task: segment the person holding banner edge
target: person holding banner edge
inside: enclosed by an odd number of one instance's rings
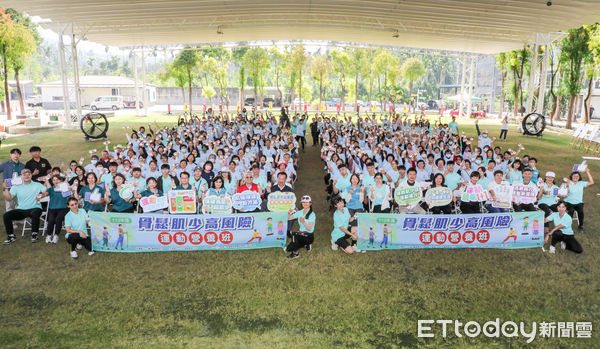
[[[350,228],[350,222],[356,220],[356,217],[351,217],[349,212],[345,205],[344,200],[340,197],[336,197],[334,200],[335,211],[333,219],[334,223],[334,228],[331,234],[332,251],[338,250],[340,247],[344,253],[351,255],[355,252],[367,252],[363,250],[359,250],[356,246],[358,238],[357,227]],[[351,238],[351,245],[347,242],[346,238]]]
[[[588,181],[582,181],[580,172],[572,172],[568,180],[566,181],[569,193],[565,201],[569,215],[572,216],[576,210],[578,217],[578,233],[584,233],[584,211],[583,194],[584,188],[588,187],[594,184],[594,181],[591,175],[589,168],[586,168],[585,171],[588,177]]]
[[[292,242],[283,250],[291,252],[287,257],[291,259],[298,258],[299,254],[298,250],[303,247],[305,247],[307,251],[311,251],[314,240],[314,232],[316,219],[316,215],[313,211],[312,206],[312,200],[310,196],[305,195],[301,198],[302,210],[294,212],[294,209],[290,209],[288,216],[288,222],[297,219],[299,226],[299,231],[292,233]]]

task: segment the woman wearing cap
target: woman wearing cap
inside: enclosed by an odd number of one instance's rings
[[[584,209],[583,194],[584,188],[588,187],[595,184],[588,167],[585,171],[588,177],[588,181],[582,181],[580,172],[572,172],[567,182],[566,180],[569,193],[565,201],[569,215],[572,216],[576,210],[578,217],[578,230],[581,234],[584,230]]]
[[[335,211],[333,219],[334,223],[334,228],[331,234],[332,251],[340,248],[347,254],[353,254],[354,252],[358,252],[356,245],[358,238],[358,234],[348,229],[350,222],[356,218],[351,217],[349,211],[345,206],[345,202],[341,197],[337,197],[334,201]],[[346,239],[350,237],[352,241],[350,245]]]
[[[549,249],[549,253],[555,253],[555,246],[557,242],[561,242],[561,249],[566,250],[564,249],[570,250],[578,254],[584,252],[578,241],[574,237],[573,231],[571,227],[572,223],[572,217],[567,212],[567,204],[563,201],[558,201],[557,208],[558,212],[552,213],[549,217],[545,218],[545,224],[551,221],[554,223],[554,227],[544,239],[545,244],[551,236],[551,245]]]
[[[290,258],[295,258],[299,257],[298,249],[305,247],[309,252],[312,248],[312,244],[314,240],[314,232],[316,216],[312,209],[312,201],[310,196],[304,195],[301,200],[302,210],[293,213],[293,209],[290,209],[288,216],[289,221],[290,220],[298,219],[299,231],[292,234],[292,242],[283,250],[291,252],[287,257]]]
[[[551,171],[547,171],[545,175],[545,181],[538,192],[538,201],[537,203],[539,208],[544,211],[545,217],[546,218],[552,214],[552,213],[557,211],[557,196],[553,193],[559,189],[554,183],[555,173]],[[549,227],[548,223],[545,223],[545,232],[548,232]]]

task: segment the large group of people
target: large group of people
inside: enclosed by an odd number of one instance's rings
[[[556,174],[550,170],[541,176],[535,156],[521,155],[523,147],[504,149],[476,122],[477,138],[471,138],[459,130],[455,117],[449,124],[433,123],[422,117],[411,118],[398,114],[350,118],[335,116],[315,115],[310,124],[306,115],[291,116],[282,108],[280,120],[271,115],[240,113],[236,115],[208,112],[200,117],[181,118],[175,127],[149,125],[136,130],[124,127],[128,142],[125,146],[106,144],[100,154],[91,151],[89,159],[72,160],[66,168],[51,166],[49,161],[41,157],[42,149],[36,145],[28,149],[32,158],[23,165],[21,149],[10,150],[10,159],[0,164],[6,210],[3,218],[7,236],[6,245],[15,242],[16,222],[29,218],[32,242],[37,242],[40,229],[40,218],[45,212],[46,243],[57,243],[64,224],[73,259],[77,257],[77,249],[85,247],[93,254],[85,220],[86,212],[107,211],[126,213],[140,212],[139,202],[143,197],[167,195],[170,190],[194,190],[200,214],[203,199],[208,196],[222,197],[250,191],[258,193],[264,202],[256,211],[265,210],[267,197],[274,192],[293,192],[299,164],[299,154],[306,146],[306,132],[310,129],[314,146],[320,145],[326,173],[325,181],[335,226],[331,234],[331,247],[349,254],[359,252],[356,214],[360,212],[433,214],[505,212],[543,210],[546,219],[545,230],[547,240],[551,239],[550,252],[555,253],[555,244],[579,253],[583,250],[573,235],[570,220],[577,214],[579,233],[584,229],[583,189],[595,184],[590,171],[585,169],[586,181],[578,171],[564,179],[563,191],[558,190]],[[314,236],[316,217],[310,196],[304,195],[300,200],[302,209],[289,211],[289,223],[298,222],[299,230],[292,233],[290,223],[287,231],[291,241],[284,249],[290,258],[297,258],[302,247],[310,252]],[[404,205],[394,201],[395,190],[407,187],[418,187],[424,194],[432,188],[445,187],[453,193],[451,203],[441,206],[429,206],[424,200]],[[519,184],[538,188],[537,203],[515,203],[505,209],[492,204],[502,187]],[[461,195],[477,186],[489,192],[488,198]],[[131,196],[122,195],[124,186],[133,187]]]
[[[476,120],[477,139],[470,138],[460,130],[455,118],[449,123],[431,122],[424,118],[409,119],[406,115],[395,114],[380,117],[334,118],[325,117],[316,119],[321,145],[321,157],[325,165],[325,182],[334,215],[334,228],[331,234],[332,250],[340,248],[347,253],[358,252],[356,216],[357,212],[434,214],[514,212],[543,210],[545,218],[546,243],[551,235],[550,253],[555,253],[554,245],[560,241],[562,247],[581,254],[582,248],[573,236],[571,225],[566,223],[576,212],[579,232],[584,230],[583,190],[595,183],[589,170],[585,169],[587,181],[583,180],[581,172],[572,172],[561,186],[567,190],[558,190],[556,174],[549,170],[543,177],[537,167],[537,159],[529,155],[520,155],[524,148],[520,145],[514,150],[501,147],[487,130],[481,130]],[[429,206],[424,200],[408,204],[400,204],[393,199],[395,189],[415,186],[421,188],[424,197],[430,188],[447,187],[452,193],[451,202],[444,206]],[[513,202],[509,207],[498,207],[494,204],[502,189],[517,185],[534,186],[538,193],[534,203]],[[476,191],[476,186],[487,192],[488,196],[462,195]],[[506,128],[502,126],[502,137],[506,138]],[[549,221],[554,222],[554,229],[550,230]]]
[[[267,197],[274,192],[293,192],[299,164],[299,148],[304,147],[307,119],[298,115],[290,118],[284,109],[280,121],[271,115],[256,114],[251,117],[244,112],[237,115],[216,114],[209,110],[202,117],[181,118],[175,127],[160,126],[156,123],[136,130],[124,126],[128,141],[125,146],[107,143],[99,155],[91,150],[89,159],[72,160],[66,168],[51,167],[49,161],[41,157],[41,148],[37,146],[30,147],[31,160],[24,164],[20,160],[22,153],[18,148],[10,150],[11,158],[0,165],[0,171],[3,175],[3,195],[6,202],[6,212],[3,217],[7,235],[4,244],[10,244],[16,241],[15,232],[16,222],[28,219],[30,225],[32,242],[38,242],[40,230],[40,216],[45,212],[46,243],[58,243],[63,224],[67,234],[66,241],[72,245],[71,257],[77,258],[77,248],[85,247],[93,254],[89,237],[84,228],[86,213],[92,211],[105,211],[126,213],[141,212],[139,200],[152,195],[162,196],[173,190],[193,190],[196,194],[198,213],[202,213],[202,200],[208,196],[222,197],[250,191],[258,193],[264,202],[256,211],[265,210]],[[302,210],[290,212],[290,223],[297,219],[301,230],[291,234],[291,223],[288,233],[292,240],[287,250],[290,258],[296,258],[301,247],[310,249],[316,216],[309,196],[302,196]],[[133,188],[133,195],[123,195],[124,185]]]

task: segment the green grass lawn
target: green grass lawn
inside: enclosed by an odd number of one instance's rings
[[[527,346],[541,348],[600,347],[600,281],[598,185],[586,190],[586,232],[577,236],[585,251],[580,255],[560,251],[555,255],[544,254],[538,249],[512,250],[392,250],[348,256],[331,250],[329,245],[332,217],[327,210],[319,149],[309,146],[302,155],[296,194],[311,194],[317,214],[316,238],[313,252],[301,251],[301,259],[287,260],[281,249],[121,254],[99,252],[91,258],[84,254],[77,260],[71,260],[64,239],[58,245],[34,244],[20,238],[12,246],[0,246],[0,347],[77,348],[85,347],[118,348],[222,348],[337,347],[410,348],[414,347],[447,348],[518,348]],[[438,326],[434,338],[417,338],[417,319],[452,319],[483,322],[496,319],[528,322],[593,321],[593,339],[537,339],[529,346],[523,337],[498,339],[442,337]],[[102,142],[86,143],[79,130],[61,130],[7,139],[0,149],[0,159],[6,159],[10,148],[17,146],[25,151],[34,143],[43,147],[43,155],[54,165],[88,156],[88,149],[103,148]],[[542,139],[521,137],[512,127],[507,142],[498,144],[516,149],[516,143],[522,143],[526,153],[538,157],[540,173],[553,169],[559,178],[567,176],[573,164],[581,162],[581,153],[567,146],[570,136],[547,133]],[[113,145],[126,143],[122,125],[137,126],[156,120],[163,124],[175,122],[176,117],[159,116],[143,118],[133,117],[112,118],[109,135]],[[590,162],[590,168],[600,182],[600,162]],[[499,134],[499,121],[486,126],[492,136]],[[461,128],[474,135],[474,124]]]

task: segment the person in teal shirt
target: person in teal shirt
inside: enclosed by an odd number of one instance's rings
[[[298,249],[305,247],[307,251],[311,251],[314,240],[314,234],[316,215],[312,208],[312,200],[310,196],[304,195],[301,199],[302,210],[295,212],[291,208],[288,215],[288,221],[298,220],[299,227],[299,231],[292,233],[292,242],[283,250],[291,252],[287,257],[292,259],[299,257]]]
[[[83,209],[87,212],[92,211],[103,211],[105,202],[104,196],[106,191],[103,188],[96,184],[97,178],[96,173],[91,172],[86,175],[86,186],[82,187],[79,192],[74,195],[78,199],[83,199],[84,203]]]
[[[87,230],[87,213],[85,210],[78,207],[78,200],[72,197],[68,199],[69,211],[65,217],[66,240],[71,246],[70,256],[74,259],[78,258],[77,250],[77,245],[82,245],[89,251],[88,255],[93,256],[94,252],[92,249],[91,240]]]
[[[115,175],[113,181],[111,190],[105,192],[107,195],[106,199],[108,203],[112,203],[113,205],[112,212],[125,213],[134,213],[134,207],[132,203],[134,200],[132,192],[130,198],[123,198],[121,195],[121,190],[123,189],[123,185],[126,179],[121,173]]]
[[[17,198],[17,208],[6,212],[3,217],[7,238],[3,244],[10,244],[16,241],[14,231],[13,222],[29,218],[31,219],[31,232],[32,230],[31,241],[34,243],[38,241],[38,236],[40,221],[40,217],[42,214],[42,207],[40,203],[41,195],[47,190],[41,183],[32,181],[32,172],[28,169],[23,169],[20,174],[24,184],[9,187],[7,182],[3,182],[3,196],[6,201],[10,201]]]
[[[588,177],[588,181],[581,181],[581,174],[578,172],[572,172],[567,183],[569,193],[566,199],[564,200],[567,206],[567,211],[571,217],[575,212],[577,212],[578,222],[578,230],[581,234],[584,230],[584,211],[583,194],[584,188],[588,187],[595,184],[588,167],[585,171]]]
[[[149,177],[146,181],[146,183],[147,189],[140,193],[136,193],[135,196],[138,200],[144,197],[149,197],[153,195],[157,197],[163,196],[163,195],[162,191],[157,188],[157,181],[154,177]],[[144,212],[147,213],[161,213],[164,211],[161,209],[149,212]]]
[[[446,165],[446,170],[444,174],[444,180],[446,185],[449,189],[453,191],[457,189],[460,182],[461,182],[461,178],[459,174],[454,171],[454,167],[455,165],[454,161],[448,161]]]
[[[63,178],[59,175],[52,175],[52,186],[48,188],[42,195],[44,197],[49,196],[49,200],[48,209],[46,217],[47,226],[46,243],[58,243],[58,237],[62,228],[64,218],[68,211],[67,204],[67,197],[71,195],[71,191],[62,192],[59,188],[60,183],[63,183]],[[64,184],[68,186],[68,182]]]
[[[355,218],[351,218],[349,211],[345,206],[344,200],[339,196],[334,202],[335,210],[333,219],[334,223],[334,228],[331,234],[332,249],[336,250],[340,248],[347,254],[352,254],[359,251],[355,248],[358,238],[358,233],[348,230],[349,222]],[[351,245],[346,241],[349,236],[352,240]]]
[[[458,133],[458,124],[456,121],[456,117],[454,116],[453,115],[452,120],[448,125],[449,130],[450,129],[452,135],[457,135]]]
[[[545,223],[552,222],[554,223],[554,227],[544,239],[545,244],[551,236],[551,242],[549,250],[550,253],[555,253],[555,247],[556,243],[561,242],[561,248],[564,250],[570,250],[578,254],[584,252],[579,242],[575,239],[573,231],[571,227],[572,223],[572,217],[566,212],[567,206],[564,201],[560,201],[557,205],[558,212],[554,212],[545,219]]]

